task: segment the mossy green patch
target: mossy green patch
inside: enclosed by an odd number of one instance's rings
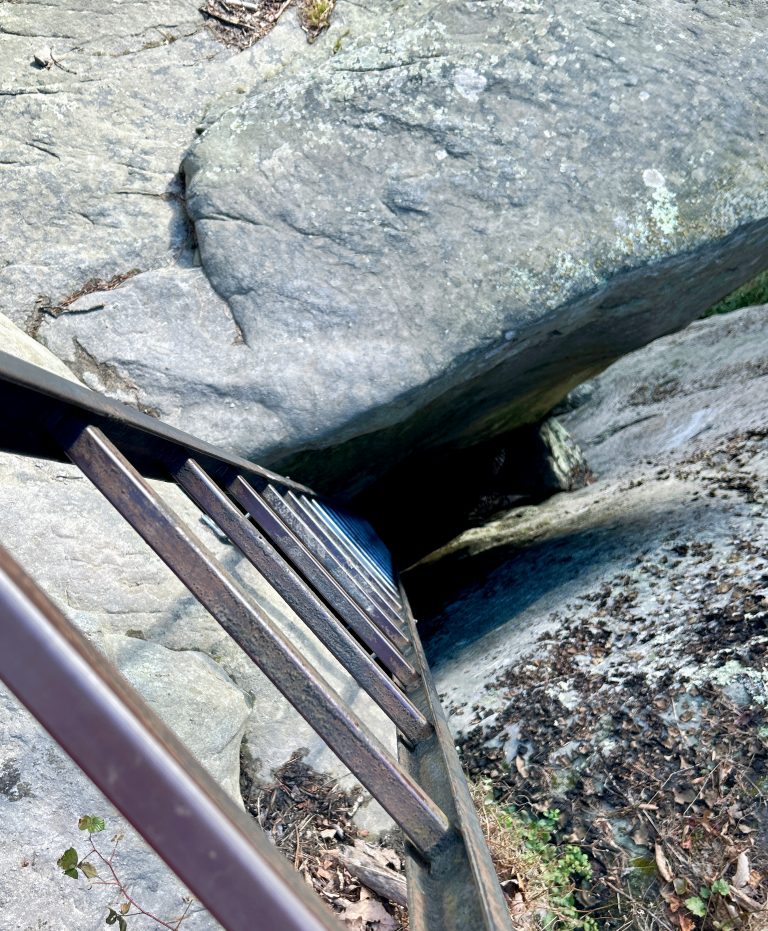
[[[768,303],[768,268],[751,280],[709,308],[702,316],[707,317],[727,313],[744,307],[760,305]]]

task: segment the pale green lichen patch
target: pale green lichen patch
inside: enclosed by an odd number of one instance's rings
[[[744,666],[737,660],[729,660],[720,667],[714,670],[705,668],[700,675],[700,679],[708,679],[712,682],[723,687],[738,683],[744,686],[751,702],[761,706],[768,706],[768,672]]]
[[[659,229],[665,236],[670,236],[675,232],[678,222],[678,209],[675,203],[674,195],[670,192],[666,190],[653,192],[653,204],[651,208],[651,216]]]

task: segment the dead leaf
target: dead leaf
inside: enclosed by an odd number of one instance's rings
[[[748,884],[750,874],[749,863],[746,853],[742,852],[738,856],[732,885],[738,889],[741,889]]]
[[[697,797],[696,791],[692,789],[687,789],[685,790],[675,790],[673,793],[674,802],[681,805],[688,805],[694,802]]]
[[[673,878],[673,874],[663,850],[662,846],[658,843],[655,843],[655,859],[658,871],[660,875],[665,882],[670,882]]]
[[[40,67],[49,70],[53,68],[55,62],[51,48],[48,46],[44,46],[33,55],[34,62]]]
[[[342,917],[346,925],[354,931],[367,931],[367,926],[372,925],[376,931],[396,931],[397,926],[393,917],[384,907],[381,901],[361,889],[361,896],[360,901],[346,904]]]
[[[650,846],[650,837],[648,829],[645,824],[642,823],[636,827],[631,836],[633,842],[639,846]]]
[[[667,904],[668,907],[671,913],[676,914],[683,906],[683,900],[671,890],[667,888],[663,888],[661,891],[661,896]]]
[[[518,754],[515,758],[515,764],[517,771],[522,778],[528,778],[529,774],[524,762],[523,758]]]

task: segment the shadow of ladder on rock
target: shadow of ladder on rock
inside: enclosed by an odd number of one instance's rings
[[[0,396],[5,414],[0,447],[9,452],[74,463],[179,578],[391,816],[405,834],[409,921],[411,931],[511,931],[510,920],[408,604],[387,550],[368,523],[301,486],[59,376],[0,352]],[[236,807],[129,686],[21,570],[8,553],[0,549],[0,677],[227,930],[338,931],[340,925],[300,879],[251,818]],[[151,487],[147,479],[174,481],[246,557],[398,728],[397,761],[241,586]]]

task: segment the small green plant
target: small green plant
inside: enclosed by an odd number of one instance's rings
[[[302,27],[307,35],[308,42],[312,42],[325,30],[329,27],[336,0],[303,0],[299,8],[299,19]]]
[[[578,883],[592,879],[592,868],[587,855],[579,846],[572,844],[560,845],[556,839],[562,814],[558,809],[552,808],[535,817],[510,807],[503,807],[493,800],[489,784],[473,786],[473,796],[493,859],[501,880],[519,888],[524,902],[537,927],[550,931],[599,931],[594,918],[581,912],[576,903],[575,893]]]
[[[574,899],[575,884],[580,880],[589,880],[592,875],[592,868],[584,851],[576,845],[569,844],[564,847],[558,845],[555,838],[561,814],[560,809],[549,809],[537,818],[527,819],[510,809],[507,816],[511,824],[516,819],[521,819],[521,834],[525,848],[540,860],[543,868],[543,878],[549,890],[549,909],[542,918],[542,927],[550,931],[575,931],[580,928],[586,931],[596,931],[597,925],[593,919],[578,912]]]
[[[81,858],[75,846],[70,847],[58,858],[57,863],[65,876],[77,881],[82,876],[93,885],[112,887],[118,892],[115,907],[107,906],[106,926],[117,926],[117,931],[128,931],[128,919],[138,915],[148,918],[161,927],[173,931],[177,931],[185,920],[189,917],[193,899],[185,897],[185,908],[180,917],[166,921],[156,916],[138,904],[129,892],[127,885],[119,876],[114,865],[114,857],[123,835],[117,833],[111,839],[113,846],[111,853],[107,856],[102,852],[94,838],[106,829],[106,822],[102,818],[92,815],[84,815],[78,819],[78,829],[87,833],[88,852]],[[105,869],[104,877],[99,873],[99,869]]]
[[[768,303],[768,270],[766,270],[709,308],[702,316],[707,317],[723,314],[748,306],[762,305]]]
[[[685,907],[694,915],[698,917],[705,917],[709,909],[709,900],[714,895],[725,897],[729,897],[729,887],[727,882],[722,879],[718,879],[709,886],[705,885],[701,886],[697,895],[689,896],[684,902]]]

